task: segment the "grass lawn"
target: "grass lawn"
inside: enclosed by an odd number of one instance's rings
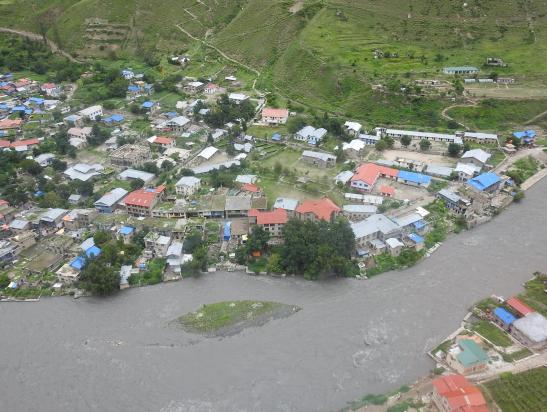
[[[192,332],[200,333],[215,332],[222,328],[231,326],[240,322],[252,320],[260,316],[269,314],[275,310],[284,306],[283,304],[275,302],[244,300],[246,301],[229,301],[203,305],[198,311],[189,313],[180,317],[178,320],[185,330]]]
[[[456,120],[479,130],[487,130],[502,131],[505,129],[521,125],[535,116],[543,112],[547,106],[547,99],[521,100],[522,101],[506,100],[501,100],[485,99],[477,107],[457,107],[449,110],[448,114]]]
[[[547,411],[547,404],[546,400],[547,388],[547,367],[541,367],[529,371],[514,375],[510,373],[502,374],[499,379],[485,383],[484,386],[502,411],[505,412],[543,412]]]
[[[544,283],[547,279],[547,275],[543,274],[538,274],[535,278],[529,281],[525,285],[525,292],[518,296],[528,305],[543,315],[547,317],[547,295],[544,291],[545,288]]]
[[[102,195],[114,189],[115,188],[122,188],[128,191],[132,191],[131,186],[129,181],[121,180],[115,179],[117,180],[111,180],[109,181],[103,186],[99,189],[95,191]]]
[[[507,333],[498,328],[498,327],[487,321],[480,320],[472,326],[472,330],[476,332],[487,339],[495,345],[503,347],[507,347],[512,345],[512,341],[507,334]]]
[[[509,362],[513,362],[518,360],[523,359],[533,354],[532,353],[528,348],[524,348],[518,351],[517,351],[510,354],[502,354],[502,357],[504,361]]]

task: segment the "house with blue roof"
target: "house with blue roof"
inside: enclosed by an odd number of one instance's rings
[[[132,70],[128,69],[124,69],[123,71],[122,69],[122,77],[127,80],[130,80],[134,78],[135,77],[135,73]]]
[[[536,134],[535,130],[529,129],[531,130],[519,131],[513,133],[513,137],[518,140],[521,144],[530,145],[535,143],[536,138]]]
[[[42,106],[44,104],[45,100],[45,99],[38,97],[30,97],[26,103],[30,105],[38,106]]]
[[[134,234],[135,234],[135,230],[133,227],[129,226],[122,226],[118,231],[118,237],[124,241],[124,244],[129,244],[133,238]]]
[[[413,233],[411,233],[407,236],[409,240],[410,240],[414,247],[416,251],[422,250],[423,249],[425,245],[425,241],[424,237],[417,235],[419,234]]]
[[[110,116],[103,119],[102,120],[105,124],[110,125],[119,124],[123,122],[124,120],[124,116],[119,114],[114,114]]]
[[[141,108],[145,110],[147,113],[152,114],[159,110],[160,106],[158,102],[150,101],[146,101],[142,103]]]
[[[503,183],[501,177],[496,174],[492,172],[487,172],[468,180],[466,184],[474,189],[479,192],[488,193],[493,193],[500,189]]]
[[[419,173],[401,170],[397,175],[397,181],[408,185],[415,186],[428,187],[431,183],[431,178],[430,176]]]
[[[516,321],[516,317],[511,313],[502,307],[496,307],[494,310],[494,318],[495,322],[506,330],[509,330],[514,321]]]
[[[69,266],[79,271],[84,267],[85,263],[85,259],[81,256],[78,256],[72,260],[69,264]]]

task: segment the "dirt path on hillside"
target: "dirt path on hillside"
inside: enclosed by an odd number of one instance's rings
[[[529,120],[523,123],[524,125],[528,125],[543,117],[547,115],[547,110],[545,110],[545,111],[535,116]]]
[[[39,34],[21,30],[12,29],[10,28],[0,27],[0,32],[18,35],[32,40],[41,42],[45,42],[50,49],[53,53],[57,53],[62,55],[72,62],[75,63],[81,63],[81,61],[75,58],[67,52],[63,50],[55,43]]]
[[[442,110],[441,115],[446,120],[455,122],[459,125],[463,127],[468,130],[470,129],[468,126],[460,122],[459,122],[450,116],[447,112],[452,109],[458,107],[476,107],[478,103],[474,101],[470,101],[470,103],[464,104],[458,104],[452,105],[447,107]]]

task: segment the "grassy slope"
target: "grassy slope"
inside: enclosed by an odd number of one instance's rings
[[[304,6],[305,13],[290,12],[294,1],[240,0],[225,1],[161,0],[23,0],[0,7],[0,25],[22,27],[38,32],[36,16],[50,16],[48,35],[72,51],[90,47],[85,37],[85,18],[97,17],[125,25],[127,32],[125,39],[116,41],[116,46],[138,55],[144,50],[154,49],[171,52],[187,49],[199,56],[205,55],[203,49],[194,44],[174,26],[178,23],[196,36],[207,39],[228,54],[262,71],[260,87],[304,103],[320,111],[326,110],[374,123],[420,125],[443,129],[447,124],[437,116],[439,111],[448,102],[415,100],[373,93],[371,85],[386,82],[393,78],[408,82],[411,78],[437,75],[443,66],[471,64],[479,67],[488,56],[502,57],[510,66],[496,70],[501,75],[516,75],[527,82],[544,83],[547,67],[547,3],[542,0],[474,0],[466,3],[443,0],[306,0]],[[399,54],[395,58],[373,59],[374,49]],[[211,69],[222,70],[225,63],[213,59]],[[485,68],[483,72],[487,74],[494,70]]]

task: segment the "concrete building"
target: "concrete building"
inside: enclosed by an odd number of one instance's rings
[[[467,380],[464,376],[458,375],[446,375],[432,380],[433,388],[432,399],[440,412],[488,412],[487,403],[481,391]]]
[[[82,110],[78,112],[78,115],[82,116],[84,118],[92,121],[97,120],[98,117],[102,117],[103,115],[103,109],[101,105],[94,105]]]
[[[547,345],[547,319],[541,314],[537,312],[532,312],[523,317],[514,321],[512,325],[511,332],[512,335],[524,344],[537,350],[545,348]]]
[[[437,193],[436,198],[442,200],[447,208],[452,212],[458,215],[468,216],[471,211],[471,201],[462,197],[459,195],[447,189],[442,189]]]
[[[491,172],[487,172],[480,175],[467,181],[467,185],[477,191],[482,193],[486,193],[491,194],[495,193],[502,187],[503,183],[500,177],[496,174]]]
[[[194,194],[199,188],[201,184],[201,179],[197,178],[193,176],[184,176],[179,179],[179,181],[175,184],[176,192],[179,195],[186,196],[190,196]]]
[[[266,124],[273,125],[285,124],[287,121],[289,116],[289,112],[287,109],[269,108],[264,108],[261,115],[262,117],[262,122]]]
[[[287,222],[289,217],[287,213],[284,209],[275,209],[272,211],[260,211],[256,209],[251,209],[248,213],[250,225],[258,225],[262,227],[265,231],[269,233],[271,237],[278,238],[282,237],[282,230],[284,226]]]
[[[305,162],[321,168],[332,167],[336,164],[336,156],[326,153],[325,153],[306,150],[302,153],[301,160]]]
[[[155,175],[151,173],[142,171],[141,170],[131,169],[126,169],[118,175],[118,178],[122,180],[134,180],[138,179],[143,181],[145,185],[146,184],[150,183],[155,177]]]
[[[450,75],[459,74],[477,74],[481,71],[476,67],[472,66],[456,66],[454,67],[447,67],[443,68],[443,73],[446,74]]]
[[[137,166],[143,164],[151,159],[151,152],[149,147],[140,145],[130,144],[126,144],[113,151],[110,155],[110,160],[113,165],[120,166]]]
[[[471,164],[481,169],[486,165],[491,156],[491,154],[481,149],[473,149],[464,153],[460,159],[460,163],[467,164]]]
[[[378,209],[376,205],[354,204],[349,204],[342,207],[342,214],[348,218],[351,222],[357,222],[365,219],[372,215],[376,214]]]
[[[315,221],[322,220],[332,222],[339,214],[341,210],[333,201],[326,197],[318,200],[306,200],[300,203],[295,210],[296,216],[302,220],[308,220]]]
[[[94,203],[94,207],[101,213],[113,213],[116,208],[119,204],[122,199],[128,194],[128,191],[122,188],[116,188],[111,191],[106,193]]]
[[[151,211],[162,198],[166,187],[162,185],[155,188],[148,188],[135,190],[127,195],[124,200],[127,213],[134,216],[151,216]]]
[[[397,238],[401,236],[402,232],[402,228],[389,218],[382,214],[374,214],[362,221],[350,224],[354,233],[356,241],[356,245],[359,247],[367,247],[372,240],[379,240],[383,241],[389,238]]]
[[[487,368],[489,357],[484,351],[474,340],[468,339],[462,339],[458,341],[457,345],[449,350],[447,357],[447,361],[448,365],[461,374],[464,375],[477,373],[483,371]]]

